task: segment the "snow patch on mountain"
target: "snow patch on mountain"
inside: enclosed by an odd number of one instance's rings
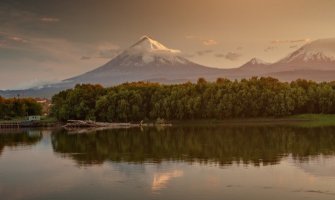
[[[264,61],[258,58],[253,58],[247,62],[239,68],[237,69],[241,71],[248,71],[248,73],[253,72],[251,73],[255,73],[260,70],[261,70],[265,67],[267,67],[271,64]]]
[[[140,40],[133,45],[128,49],[128,52],[135,52],[133,51],[140,52],[164,52],[175,53],[179,53],[180,51],[178,50],[170,49],[165,46],[157,41],[154,40],[147,36],[143,36]]]
[[[186,63],[185,59],[184,59],[179,56],[180,50],[170,49],[165,46],[157,41],[147,36],[143,36],[141,39],[121,54],[122,57],[135,57],[139,58],[140,57],[143,63],[139,62],[135,63],[135,65],[147,64],[155,62],[158,63],[166,64],[170,64],[177,63],[182,64]]]
[[[334,62],[335,60],[335,38],[331,38],[327,39],[322,39],[311,42],[305,45],[296,51],[290,54],[279,62],[282,63],[301,62],[305,63],[312,62]]]

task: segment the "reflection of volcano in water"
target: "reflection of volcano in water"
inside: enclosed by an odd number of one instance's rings
[[[229,165],[233,163],[240,163],[258,165],[278,164],[282,158],[289,154],[293,156],[294,160],[298,160],[302,161],[310,156],[325,155],[334,155],[335,151],[335,127],[313,128],[286,127],[284,126],[229,126],[221,127],[217,126],[215,127],[173,127],[161,130],[151,129],[108,130],[90,134],[70,135],[65,132],[59,132],[52,134],[52,143],[54,151],[66,157],[73,159],[80,164],[93,164],[102,163],[106,161],[141,163],[146,162],[181,161],[207,163],[210,162],[222,165]]]
[[[183,176],[183,171],[179,170],[174,170],[170,172],[159,173],[155,173],[154,176],[152,184],[152,190],[155,191],[165,188],[168,183],[171,179]]]
[[[325,156],[317,156],[304,161],[303,162],[299,162],[295,161],[294,163],[297,167],[301,169],[305,172],[314,176],[320,176],[331,177],[335,177],[335,157]]]

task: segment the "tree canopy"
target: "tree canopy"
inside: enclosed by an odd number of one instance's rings
[[[0,95],[0,119],[7,119],[19,117],[22,117],[30,115],[40,115],[42,112],[42,105],[36,102],[34,99],[30,98],[11,98],[7,99],[3,98]]]
[[[52,114],[60,120],[77,119],[89,119],[101,121],[121,121],[126,122],[147,119],[154,120],[158,118],[170,120],[207,119],[243,118],[262,117],[280,117],[294,114],[313,113],[335,113],[335,82],[327,82],[317,83],[312,81],[298,80],[289,83],[285,82],[281,82],[276,79],[268,77],[254,78],[231,81],[220,77],[216,82],[209,82],[202,78],[196,83],[188,83],[172,85],[162,85],[155,83],[142,82],[132,83],[126,83],[115,87],[105,88],[99,85],[92,85],[88,84],[76,85],[75,88],[60,92],[52,98]]]

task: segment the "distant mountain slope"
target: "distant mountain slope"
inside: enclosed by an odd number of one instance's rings
[[[335,70],[319,70],[305,69],[307,70],[301,69],[303,70],[284,71],[265,74],[262,76],[269,76],[274,77],[282,81],[290,81],[300,79],[312,80],[317,82],[328,81],[335,81]]]
[[[0,89],[0,96],[7,98],[17,97],[18,95],[21,97],[32,97],[49,98],[49,99],[55,94],[63,90],[68,89],[68,87],[64,87],[58,86],[56,87],[52,86],[48,87],[34,88],[29,89],[19,90],[5,90],[1,91]]]
[[[262,67],[270,65],[270,64],[258,58],[252,58],[252,59],[240,67],[242,69],[253,69],[255,67]]]
[[[295,71],[302,70],[312,70],[331,71],[335,70],[335,37],[330,39],[322,39],[311,42],[303,46],[297,50],[290,54],[284,58],[273,64],[265,70],[268,72]]]
[[[259,59],[254,58],[240,67],[236,69],[231,69],[227,75],[231,78],[246,78],[252,76],[271,76],[277,78],[281,80],[289,81],[294,80],[298,78],[303,78],[311,80],[320,81],[326,81],[335,80],[335,77],[331,77],[334,73],[332,72],[335,71],[335,38],[329,39],[322,39],[311,42],[303,46],[297,50],[291,53],[287,56],[274,63],[267,63]]]
[[[264,61],[258,58],[252,58],[251,60],[244,64],[240,67],[234,70],[235,69],[231,69],[231,72],[235,72],[232,74],[236,74],[238,76],[246,77],[251,76],[255,76],[259,74],[262,74],[264,70],[266,70],[267,67],[271,65],[271,64]]]
[[[305,45],[281,60],[277,64],[285,65],[285,66],[289,67],[302,68],[306,69],[307,68],[311,68],[321,70],[335,70],[335,39],[334,38],[330,39],[323,39],[317,40]]]

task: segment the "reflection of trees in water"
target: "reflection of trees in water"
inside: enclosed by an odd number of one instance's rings
[[[33,145],[37,143],[42,139],[42,135],[40,131],[24,131],[20,132],[16,132],[4,133],[0,133],[0,156],[5,146],[10,147],[24,146],[29,145]]]
[[[70,135],[63,131],[52,133],[52,144],[55,152],[61,153],[64,157],[70,157],[75,160],[80,164],[93,164],[102,163],[106,160],[120,162],[160,162],[164,160],[182,161],[207,163],[208,162],[214,162],[223,165],[231,164],[235,162],[247,164],[260,165],[277,164],[285,155],[292,154],[293,158],[298,160],[313,156],[322,155],[333,155],[335,151],[335,127],[314,128],[310,128],[274,126],[262,126],[264,127],[250,126],[241,127],[233,126],[225,126],[223,127],[173,127],[158,131],[157,129],[144,129],[142,132],[138,129],[100,131],[95,134],[84,134]]]

